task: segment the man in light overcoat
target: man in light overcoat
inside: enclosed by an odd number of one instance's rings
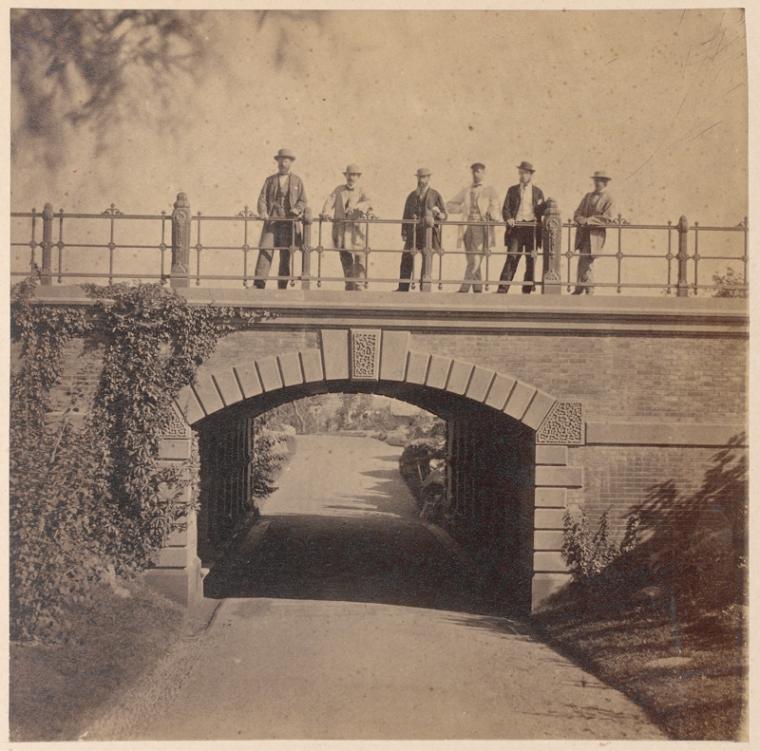
[[[372,205],[370,197],[359,183],[361,176],[361,170],[356,164],[349,164],[344,173],[346,181],[334,189],[323,205],[321,218],[333,220],[332,232],[333,246],[338,249],[345,278],[345,290],[356,291],[360,289],[360,281],[366,277],[366,271],[364,263],[364,254],[366,238],[363,224],[359,220],[372,217]]]
[[[579,253],[577,271],[577,282],[573,294],[593,294],[593,262],[596,254],[603,249],[606,238],[605,225],[614,221],[614,200],[607,190],[607,185],[611,179],[606,171],[596,171],[592,177],[595,189],[584,196],[574,215],[574,221],[577,226],[575,244],[575,248]]]
[[[466,265],[463,282],[458,292],[467,293],[471,287],[476,294],[482,292],[482,280],[481,265],[486,252],[495,246],[493,227],[479,223],[495,220],[498,216],[498,194],[493,187],[484,183],[486,168],[482,162],[476,162],[471,165],[472,183],[463,189],[446,204],[446,208],[449,213],[461,214],[465,219],[475,223],[459,227],[458,248],[464,246],[466,254]]]
[[[307,198],[302,180],[290,171],[295,155],[291,150],[282,148],[274,157],[278,164],[278,172],[266,178],[258,199],[257,214],[266,220],[263,225],[259,246],[260,250],[256,265],[254,286],[261,289],[265,288],[275,249],[280,251],[277,285],[279,289],[286,289],[291,271],[290,267],[291,255],[290,249],[301,245],[301,232],[298,220],[302,217],[307,205]]]

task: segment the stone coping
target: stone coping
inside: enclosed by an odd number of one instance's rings
[[[591,335],[633,334],[655,336],[662,335],[747,336],[749,319],[747,299],[654,297],[543,295],[464,295],[453,293],[348,292],[327,290],[264,290],[190,287],[176,290],[192,303],[240,306],[271,311],[276,317],[263,322],[263,326],[293,327],[374,326],[423,330],[508,330],[538,333],[575,333]],[[36,298],[42,303],[88,304],[92,302],[79,286],[50,286],[36,289]]]
[[[736,423],[710,424],[611,422],[595,421],[591,420],[586,423],[586,445],[647,446],[724,447],[743,433],[743,440],[735,445],[744,447],[748,445],[747,426]]]

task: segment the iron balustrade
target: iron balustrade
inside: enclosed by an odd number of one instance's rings
[[[379,284],[404,282],[423,291],[442,290],[448,285],[473,284],[473,280],[448,273],[446,260],[462,256],[462,270],[468,251],[444,240],[436,250],[433,240],[434,227],[442,232],[478,226],[496,234],[496,248],[485,246],[481,261],[483,290],[503,283],[499,273],[508,255],[523,256],[504,249],[501,236],[508,225],[503,221],[437,220],[432,215],[408,220],[369,217],[339,219],[312,216],[308,210],[300,217],[266,219],[247,207],[233,215],[206,215],[199,211],[192,213],[186,194],[179,193],[172,213],[130,214],[121,211],[113,204],[101,214],[67,213],[46,203],[42,212],[11,212],[11,220],[24,220],[30,230],[26,240],[11,239],[13,278],[38,273],[43,286],[70,279],[114,282],[139,279],[179,287],[212,282],[241,282],[245,288],[256,282],[285,280],[293,287],[298,281],[304,289],[329,283],[351,282],[366,290],[372,282]],[[735,293],[746,294],[748,274],[748,219],[733,226],[690,225],[683,215],[676,224],[634,224],[620,216],[602,226],[608,234],[603,248],[594,254],[595,282],[576,282],[573,271],[581,252],[575,249],[576,223],[562,220],[556,203],[550,199],[541,222],[518,222],[515,226],[534,229],[534,281],[510,280],[507,284],[540,289],[542,293],[558,293],[588,286],[621,293],[625,290],[655,290],[684,297],[715,289],[714,280],[705,281],[706,262],[733,262],[740,265],[743,279],[732,288]],[[262,248],[251,236],[267,221],[292,223],[294,244],[269,250],[290,251],[288,275],[257,276],[250,255]],[[392,253],[399,260],[401,252],[413,252],[414,268],[410,278],[370,275],[370,262]],[[412,251],[401,251],[401,239],[395,247],[372,247],[371,240],[383,227],[408,225],[415,234]],[[346,251],[360,257],[364,271],[360,276],[330,275],[325,267],[328,256]],[[731,254],[700,249],[707,235],[738,235],[742,236],[739,251]],[[216,273],[206,259],[215,252],[240,254],[241,273]],[[151,271],[142,261],[136,271],[119,270],[119,261],[124,251],[157,253],[157,262]],[[625,236],[640,231],[665,236],[652,252],[637,252]],[[242,243],[213,242],[213,225],[242,225]],[[118,240],[125,225],[133,227],[136,222],[150,223],[151,229],[144,242]],[[333,248],[332,231],[337,224],[351,238],[355,227],[361,228],[360,243],[345,242],[346,248]],[[664,262],[663,273],[655,277],[630,270],[634,261]],[[100,241],[70,240],[72,225],[103,237]],[[87,253],[105,253],[106,268],[96,270]],[[21,268],[15,255],[28,248],[28,262]],[[73,256],[79,265],[69,270],[65,261]],[[607,264],[606,273],[599,276],[600,264]],[[296,245],[297,229],[303,238]],[[212,243],[205,242],[211,232]]]

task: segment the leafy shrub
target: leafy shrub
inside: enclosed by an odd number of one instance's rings
[[[743,297],[747,297],[746,282],[742,275],[738,273],[731,267],[727,267],[724,273],[713,273],[714,291],[714,297],[730,298]]]
[[[12,335],[21,345],[21,363],[11,383],[10,455],[11,635],[17,639],[57,637],[66,629],[66,608],[86,596],[91,584],[107,574],[130,574],[145,567],[187,508],[178,498],[188,480],[189,468],[169,469],[158,464],[158,444],[174,398],[182,387],[192,382],[198,365],[211,354],[218,338],[230,328],[233,317],[247,323],[257,319],[234,309],[189,305],[182,297],[157,285],[89,287],[96,304],[85,308],[33,304],[34,279],[15,286],[12,302]],[[58,423],[49,419],[50,391],[61,379],[63,347],[74,337],[88,337],[103,345],[103,366],[95,397],[83,426],[74,427],[71,408]],[[265,477],[257,492],[266,493],[269,487]]]
[[[623,555],[634,549],[638,544],[638,518],[631,516],[628,520],[622,542],[618,545],[610,539],[609,530],[608,511],[604,511],[600,517],[597,529],[592,534],[584,510],[574,514],[569,511],[565,512],[563,523],[564,529],[561,553],[575,582],[588,582],[604,572]]]
[[[399,467],[400,473],[421,508],[426,502],[441,492],[445,493],[445,474],[440,471],[440,466],[445,460],[445,446],[442,442],[433,440],[419,440],[409,443],[404,449],[399,460]],[[428,482],[432,470],[436,472],[441,481],[435,483],[436,487],[432,487],[433,483]]]
[[[275,481],[276,474],[286,459],[287,453],[287,439],[283,434],[272,430],[255,419],[254,424],[254,448],[252,458],[252,501],[258,498],[265,498],[276,490]]]

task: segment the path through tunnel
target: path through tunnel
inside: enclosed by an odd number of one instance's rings
[[[298,405],[301,415],[324,396],[316,396],[303,386],[286,388],[249,399],[219,411],[197,423],[201,461],[200,506],[198,520],[198,552],[205,568],[204,595],[215,598],[264,598],[372,602],[464,612],[507,612],[522,615],[530,610],[533,545],[534,432],[507,415],[457,395],[406,383],[362,382],[331,382],[328,392],[336,395],[367,394],[371,404],[377,395],[406,403],[431,414],[431,425],[442,424],[439,501],[432,516],[420,513],[425,498],[399,473],[399,461],[410,431],[366,425],[360,433],[325,424],[288,437],[288,457],[270,496],[254,500],[260,515],[250,526],[251,499],[256,492],[253,478],[262,428],[286,407]],[[419,466],[419,482],[424,482],[425,466]]]

